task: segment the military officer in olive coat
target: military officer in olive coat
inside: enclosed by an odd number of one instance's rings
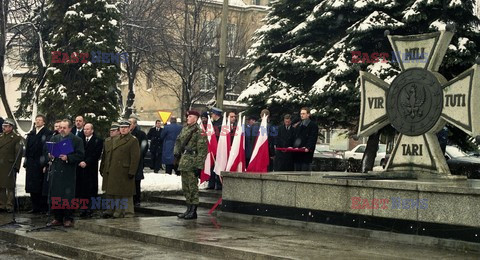
[[[116,136],[120,135],[120,132],[118,123],[113,123],[110,128],[110,137],[106,138],[104,142],[102,155],[101,158],[100,170],[100,174],[103,178],[102,183],[102,191],[106,191],[107,184],[108,180],[108,173],[109,163],[111,159],[111,155],[113,142],[113,138]]]
[[[208,152],[206,135],[201,133],[202,131],[197,123],[197,121],[200,115],[197,111],[192,110],[187,112],[187,123],[180,133],[176,140],[174,150],[174,154],[176,158],[180,158],[178,169],[180,171],[182,180],[182,189],[186,200],[187,208],[186,212],[178,215],[179,218],[188,219],[197,219],[197,207],[199,203],[198,186],[198,177],[200,176],[200,172],[204,167],[205,158]]]
[[[12,212],[14,209],[14,194],[16,174],[18,173],[21,163],[21,155],[23,148],[23,141],[21,137],[13,131],[15,124],[15,122],[7,117],[2,124],[3,133],[0,134],[0,211],[5,211]]]
[[[72,201],[75,197],[76,175],[77,165],[84,159],[84,147],[83,140],[79,137],[72,134],[71,129],[73,125],[71,121],[65,118],[60,124],[59,135],[52,136],[51,141],[56,143],[67,139],[71,140],[73,152],[66,154],[62,154],[56,159],[52,154],[48,154],[48,157],[53,160],[49,174],[49,197],[54,216],[55,219],[49,224],[53,226],[63,225],[65,227],[73,227],[73,208]],[[65,207],[65,209],[57,208],[58,200],[60,198],[63,204],[59,207]],[[68,201],[68,206],[63,202]]]
[[[117,200],[127,200],[127,208],[109,208],[104,214],[105,218],[112,217],[134,217],[134,210],[133,197],[135,194],[135,176],[137,171],[140,158],[140,147],[137,139],[129,132],[130,123],[127,121],[123,121],[119,124],[120,130],[120,135],[113,138],[113,144],[110,149],[110,151],[106,151],[106,153],[110,153],[110,159],[108,163],[108,170],[104,169],[108,177],[108,181],[106,185],[106,192],[107,198]]]

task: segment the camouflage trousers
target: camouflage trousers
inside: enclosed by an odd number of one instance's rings
[[[195,175],[193,171],[181,171],[182,187],[183,192],[186,199],[186,203],[190,205],[198,205],[199,203],[198,183],[198,179]]]

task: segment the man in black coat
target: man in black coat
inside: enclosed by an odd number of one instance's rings
[[[284,148],[293,147],[294,139],[295,132],[293,127],[291,124],[291,114],[286,114],[283,120],[284,124],[278,127],[278,135],[276,138],[276,148]],[[290,152],[285,152],[276,150],[275,153],[274,167],[274,171],[294,171],[293,154]]]
[[[25,156],[24,168],[26,168],[26,183],[25,188],[27,193],[30,193],[32,209],[29,213],[44,213],[48,211],[48,202],[46,194],[48,192],[43,189],[48,188],[45,183],[46,181],[46,173],[44,173],[43,168],[47,166],[48,162],[48,158],[45,156],[44,149],[46,141],[49,141],[53,133],[45,127],[46,120],[43,115],[37,115],[35,119],[35,127],[27,134]]]
[[[143,171],[144,167],[144,158],[146,153],[148,149],[148,142],[147,135],[142,131],[138,125],[136,118],[132,117],[128,120],[130,123],[130,131],[133,136],[137,138],[140,148],[140,157],[136,175],[135,174],[135,179],[136,193],[134,197],[134,206],[140,206],[141,190],[141,180],[144,179],[144,175]]]
[[[84,139],[85,135],[84,136],[83,130],[85,123],[84,117],[80,115],[78,115],[75,119],[75,126],[72,130],[71,132],[72,134],[81,138]]]
[[[306,107],[302,107],[300,111],[301,120],[298,124],[295,130],[295,134],[294,147],[299,148],[305,148],[305,152],[298,152],[293,155],[295,171],[311,171],[311,165],[313,160],[313,156],[318,136],[318,127],[317,123],[310,120],[310,109]]]
[[[80,199],[88,199],[89,201],[88,209],[81,210],[80,217],[91,217],[92,213],[91,208],[91,198],[97,196],[98,192],[98,165],[103,147],[103,140],[94,134],[94,126],[90,123],[86,123],[83,130],[85,137],[83,140],[85,153],[84,158],[78,165],[76,175],[76,197]]]
[[[162,149],[163,149],[162,145],[161,134],[163,129],[161,127],[161,121],[156,119],[155,126],[150,129],[147,135],[147,137],[150,141],[151,162],[151,166],[150,166],[154,171],[154,173],[158,173],[161,168],[162,170]]]

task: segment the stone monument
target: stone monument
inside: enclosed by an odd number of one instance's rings
[[[361,92],[361,112],[358,132],[358,136],[368,136],[390,123],[399,133],[395,145],[386,168],[386,172],[408,172],[417,174],[428,173],[451,175],[439,143],[436,134],[447,122],[459,128],[470,135],[475,136],[480,133],[480,88],[479,65],[476,64],[450,81],[446,80],[438,71],[444,56],[452,38],[453,32],[450,25],[446,31],[416,35],[402,36],[388,36],[398,62],[402,72],[396,77],[390,85],[368,72],[360,72]]]

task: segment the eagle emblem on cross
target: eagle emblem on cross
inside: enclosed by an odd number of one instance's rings
[[[387,35],[399,63],[401,72],[390,85],[369,72],[360,71],[361,101],[361,108],[358,132],[358,136],[369,136],[390,123],[399,133],[385,170],[399,172],[417,172],[449,175],[450,171],[446,163],[446,159],[440,147],[436,134],[447,123],[452,124],[471,136],[480,135],[480,87],[479,62],[450,81],[446,80],[438,71],[454,33],[450,28],[444,31],[409,36]],[[422,49],[422,55],[406,55],[402,58],[398,53],[417,53]]]

